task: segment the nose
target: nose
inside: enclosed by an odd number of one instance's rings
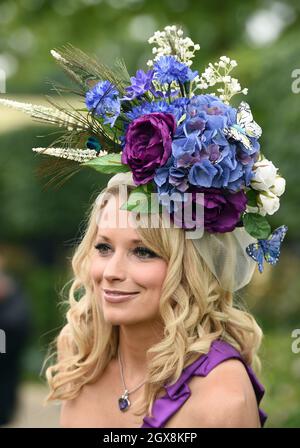
[[[116,279],[121,280],[127,279],[126,278],[126,272],[125,265],[126,267],[126,262],[122,254],[118,254],[116,251],[112,256],[108,258],[103,272],[103,279],[107,280],[109,282]]]

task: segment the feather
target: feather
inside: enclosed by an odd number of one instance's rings
[[[116,63],[116,67],[113,69],[100,62],[86,54],[81,50],[75,47],[71,44],[67,44],[60,49],[55,49],[50,52],[56,60],[66,71],[71,77],[75,81],[85,88],[90,89],[93,84],[101,80],[108,80],[117,88],[122,96],[125,92],[125,88],[128,84],[130,79],[124,61],[119,59]]]
[[[56,190],[63,185],[68,180],[82,169],[80,164],[96,157],[106,155],[107,151],[100,151],[98,154],[96,151],[87,149],[63,148],[55,148],[49,147],[45,148],[39,147],[41,148],[32,148],[34,152],[50,156],[54,156],[54,161],[52,157],[42,161],[37,170],[37,175],[42,178],[47,177],[51,177],[44,186],[45,189],[53,185]]]
[[[52,186],[57,191],[64,183],[81,170],[80,166],[77,162],[66,159],[59,159],[53,160],[52,158],[48,158],[41,161],[36,171],[37,176],[41,178],[49,177],[49,179],[44,185],[44,190],[45,190]]]
[[[0,99],[0,104],[23,112],[29,115],[33,118],[43,123],[56,125],[60,127],[64,127],[68,130],[79,129],[87,129],[88,125],[83,121],[77,121],[75,117],[69,112],[57,107],[51,107],[39,105],[36,105],[29,103],[18,102],[13,100],[4,99]]]
[[[68,145],[76,145],[89,135],[93,135],[97,137],[103,147],[116,151],[116,148],[120,147],[115,130],[113,134],[109,135],[98,120],[90,113],[84,114],[77,110],[69,103],[64,99],[70,110],[56,103],[53,98],[46,96],[46,98],[52,107],[14,101],[15,100],[0,99],[0,104],[13,108],[29,115],[35,120],[44,124],[56,125],[57,126],[66,129],[61,131],[62,135],[59,140],[61,143]],[[53,142],[52,145],[56,143],[58,142]]]
[[[97,151],[88,149],[66,148],[59,148],[49,147],[45,148],[41,147],[32,148],[33,151],[38,153],[65,159],[75,161],[81,163],[91,160],[99,156],[107,155],[107,151],[100,151],[98,154]]]

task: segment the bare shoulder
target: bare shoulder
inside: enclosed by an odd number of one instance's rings
[[[114,392],[115,379],[113,362],[111,361],[106,367],[103,373],[92,381],[84,384],[82,386],[75,397],[67,400],[62,401],[60,413],[60,426],[64,428],[91,427],[106,427],[101,425],[107,420],[112,422],[113,420],[110,416],[112,407],[111,404],[111,396]],[[105,410],[104,416],[103,414],[103,410]]]
[[[60,426],[64,428],[69,428],[89,426],[91,422],[90,420],[92,415],[97,414],[96,409],[94,413],[94,406],[93,399],[95,395],[93,385],[86,384],[81,387],[79,392],[75,398],[70,399],[62,401],[60,413]]]
[[[218,364],[206,377],[193,377],[192,392],[190,399],[190,416],[194,427],[260,427],[259,415],[257,402],[253,386],[243,363],[237,359],[230,359]]]
[[[66,428],[75,427],[78,417],[78,409],[80,409],[84,400],[84,394],[82,388],[78,395],[75,399],[61,400],[60,417],[60,426]],[[59,363],[66,360],[70,353],[72,353],[72,349],[71,334],[69,325],[67,323],[62,329],[57,338],[57,358]]]

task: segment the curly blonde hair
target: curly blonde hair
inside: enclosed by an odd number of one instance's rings
[[[234,303],[233,294],[222,289],[218,282],[196,250],[191,239],[185,238],[185,231],[180,228],[165,228],[162,226],[154,228],[137,227],[137,231],[144,244],[167,262],[167,273],[163,284],[159,307],[159,312],[164,328],[164,337],[147,351],[147,379],[143,404],[136,416],[147,415],[152,416],[151,410],[155,400],[166,384],[174,384],[180,376],[183,369],[192,363],[202,354],[207,354],[214,339],[224,339],[238,350],[247,364],[257,371],[261,371],[261,364],[257,353],[262,341],[262,331],[255,319],[241,304]],[[46,377],[51,391],[46,398],[46,403],[52,400],[69,400],[75,398],[85,384],[92,383],[99,378],[111,360],[117,356],[119,337],[119,328],[105,321],[97,299],[93,291],[92,280],[89,273],[90,257],[97,233],[97,218],[105,206],[106,193],[117,195],[117,185],[103,189],[100,195],[103,201],[95,200],[89,213],[83,238],[76,248],[72,261],[73,277],[67,301],[68,310],[66,314],[67,322],[50,346],[54,351],[45,361],[44,366],[51,357],[55,357],[55,363],[46,369]],[[128,193],[135,187],[127,185]]]

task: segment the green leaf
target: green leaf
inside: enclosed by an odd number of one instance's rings
[[[153,204],[151,204],[151,193],[153,192],[151,183],[146,185],[141,185],[134,189],[130,194],[128,199],[119,209],[124,210],[132,211],[136,213],[146,213],[144,214],[157,213],[159,210],[159,205],[157,200],[154,196]]]
[[[245,229],[249,234],[255,238],[260,239],[266,239],[271,233],[271,227],[266,218],[263,216],[257,213],[246,213],[243,217],[243,222]]]
[[[259,192],[253,189],[250,189],[250,190],[246,192],[247,200],[247,204],[252,207],[257,207],[257,196]]]
[[[183,114],[179,120],[178,119],[177,126],[183,122],[186,118],[186,112],[184,115]]]
[[[154,188],[154,186],[152,182],[149,182],[149,183],[141,185],[141,186],[143,190],[146,194],[151,193],[155,191]]]
[[[104,156],[97,157],[87,162],[82,163],[81,165],[89,167],[94,169],[102,173],[108,174],[112,174],[131,171],[129,166],[121,162],[121,154],[117,153],[112,153]]]

